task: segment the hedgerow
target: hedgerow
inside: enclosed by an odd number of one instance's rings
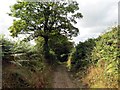
[[[76,71],[76,75],[79,77],[83,74],[83,80],[84,82],[87,78],[86,84],[87,83],[89,87],[95,87],[95,88],[103,86],[103,88],[105,87],[110,88],[114,88],[118,87],[118,68],[119,62],[118,62],[120,59],[119,60],[120,54],[118,52],[118,31],[117,27],[113,27],[111,30],[99,36],[98,38],[94,39],[88,39],[87,41],[83,42],[79,42],[79,44],[75,47],[76,49],[74,53],[72,54],[71,65],[71,70]],[[92,72],[94,73],[91,73]]]

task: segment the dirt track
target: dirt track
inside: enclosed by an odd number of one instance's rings
[[[61,66],[58,66],[54,73],[53,87],[54,88],[76,88],[76,85],[74,84],[70,78],[66,69],[64,66],[60,65]]]

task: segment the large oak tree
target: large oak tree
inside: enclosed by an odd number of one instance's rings
[[[21,1],[23,2],[18,1],[17,3],[12,6],[11,7],[11,13],[10,11],[9,15],[16,18],[13,22],[13,24],[9,29],[11,33],[11,36],[16,37],[20,34],[26,34],[28,35],[27,40],[31,40],[39,37],[43,37],[44,39],[44,52],[46,60],[49,54],[49,49],[48,42],[51,37],[51,36],[58,35],[64,35],[71,38],[71,37],[76,36],[78,35],[79,29],[73,25],[77,23],[76,19],[78,18],[78,19],[83,17],[81,13],[77,10],[79,10],[78,3],[75,1],[70,2],[72,3],[58,2],[43,2],[45,3],[39,2],[31,2]]]

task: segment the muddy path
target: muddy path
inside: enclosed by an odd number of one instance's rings
[[[67,69],[64,67],[66,66],[60,65],[57,67],[56,68],[56,69],[53,74],[54,75],[53,82],[53,86],[52,84],[53,88],[77,88],[76,84],[72,82],[74,81],[70,79],[72,78],[69,77]]]

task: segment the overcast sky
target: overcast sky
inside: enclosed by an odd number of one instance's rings
[[[72,40],[74,40],[76,44],[77,43],[80,41],[84,41],[88,39],[89,38],[97,37],[99,35],[104,32],[110,27],[116,25],[118,21],[118,1],[120,0],[77,0],[78,4],[79,2],[80,11],[83,15],[83,18],[79,20],[78,21],[77,25],[75,26],[79,28],[80,32],[79,36],[76,37]],[[8,27],[12,25],[12,22],[13,18],[7,15],[7,12],[9,12],[9,6],[14,4],[17,1],[15,0],[2,0],[0,3],[0,34],[5,34],[7,38],[10,34],[8,30]]]

